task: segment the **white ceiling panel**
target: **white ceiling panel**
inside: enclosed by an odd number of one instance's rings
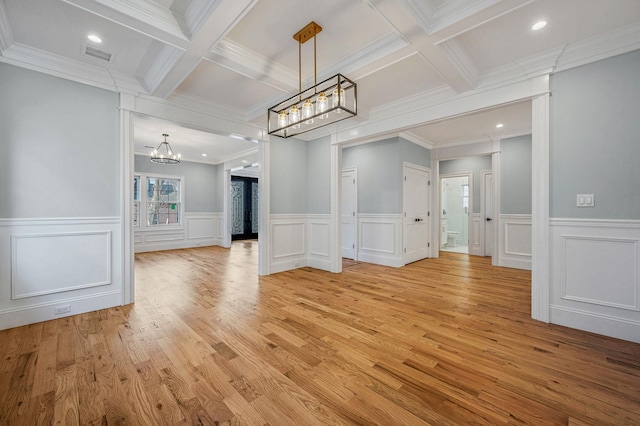
[[[5,0],[7,13],[12,24],[12,30],[16,42],[84,63],[117,70],[126,74],[134,74],[144,53],[152,43],[152,39],[135,31],[63,2],[55,0]],[[89,56],[83,53],[83,43],[115,55],[111,63]],[[104,41],[100,44],[92,43],[86,38],[90,34],[99,35]],[[22,20],[22,16],[29,16],[29,20]]]
[[[358,87],[358,103],[368,108],[382,105],[441,86],[446,83],[428,64],[420,55],[414,54],[406,58],[365,77],[357,81]]]
[[[526,134],[531,132],[532,118],[531,101],[525,101],[445,120],[430,124],[411,130],[410,133],[430,142],[436,146],[473,141],[487,141],[509,136]],[[497,124],[503,124],[502,128],[496,128]]]
[[[227,36],[231,40],[280,63],[287,68],[298,71],[298,43],[292,36],[313,20],[324,29],[317,36],[317,70],[325,68],[331,64],[345,59],[394,30],[376,11],[369,7],[365,1],[324,0],[320,2],[313,0],[260,0]],[[313,41],[309,41],[302,45],[303,76],[313,75]]]
[[[170,134],[167,139],[173,150],[185,161],[189,161],[217,164],[232,158],[239,153],[245,153],[257,149],[257,143],[245,140],[192,129],[175,124],[143,117],[137,116],[134,119],[134,149],[137,154],[149,155],[164,139],[162,133]]]
[[[202,61],[184,82],[178,87],[179,91],[203,98],[218,105],[224,105],[239,110],[247,110],[256,104],[279,94],[285,97],[285,93],[261,82],[244,76],[226,68],[208,61]]]
[[[640,21],[640,0],[538,0],[488,22],[465,33],[456,38],[462,45],[477,67],[482,71],[486,71],[515,62],[520,59],[543,53],[594,36]],[[540,31],[532,31],[530,26],[543,19],[549,23]]]

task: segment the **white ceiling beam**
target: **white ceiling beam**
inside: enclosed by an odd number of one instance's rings
[[[189,46],[189,39],[184,33],[178,21],[174,16],[170,9],[165,8],[154,2],[142,0],[61,0],[67,3],[80,8],[89,12],[169,45],[184,49]]]
[[[259,0],[222,0],[215,5],[215,13],[211,13],[207,18],[198,24],[200,27],[197,33],[193,34],[191,42],[188,46],[185,53],[153,92],[154,96],[165,98],[171,94],[188,76],[203,59],[208,57],[210,52],[252,8]]]
[[[5,5],[4,0],[0,0],[0,54],[5,50],[11,47],[15,41],[9,20],[7,12]]]

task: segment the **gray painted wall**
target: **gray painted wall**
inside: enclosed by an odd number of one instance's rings
[[[482,171],[492,171],[492,160],[490,155],[485,155],[483,156],[477,156],[461,158],[462,159],[446,160],[440,161],[439,168],[440,174],[451,174],[469,172],[473,172],[473,213],[480,213],[480,199],[482,180]]]
[[[330,214],[331,210],[330,190],[331,176],[331,137],[326,137],[307,142],[307,214]]]
[[[640,168],[637,163],[640,156],[640,51],[636,51],[552,75],[550,82],[552,94],[550,104],[550,217],[562,218],[640,219],[640,191],[637,186],[640,181]],[[595,194],[595,208],[576,207],[576,196],[580,193]]]
[[[505,214],[532,214],[532,139],[531,135],[525,135],[523,136],[505,139],[501,141],[501,167],[500,172],[501,176],[500,191],[500,213]]]
[[[270,142],[271,175],[270,188],[270,206],[271,214],[307,214],[307,143],[303,141],[293,138],[284,139],[273,137]]]
[[[343,149],[342,154],[342,168],[356,166],[358,175],[358,212],[368,214],[402,214],[402,183],[403,161],[430,167],[430,150],[400,138],[391,138],[383,140]]]
[[[119,96],[115,93],[5,64],[0,62],[0,146],[6,155],[0,156],[0,218],[99,217],[120,216],[119,123]]]
[[[135,155],[135,172],[140,173],[154,174],[184,177],[185,212],[223,212],[223,193],[224,178],[223,165],[214,165],[182,161],[176,165],[163,165],[152,163],[147,156]]]

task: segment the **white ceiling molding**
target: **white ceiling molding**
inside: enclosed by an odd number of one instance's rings
[[[446,54],[458,72],[465,80],[468,84],[470,88],[475,88],[479,74],[479,71],[475,64],[465,50],[457,40],[453,39],[450,39],[438,45]]]
[[[63,1],[133,30],[164,42],[185,48],[189,41],[170,9],[165,8],[155,2],[140,0],[61,0]]]
[[[249,78],[260,81],[268,85],[284,92],[298,91],[298,73],[286,68],[256,52],[225,38],[212,48],[210,52],[205,59],[218,64]]]
[[[342,74],[350,78],[362,78],[365,76],[358,72],[368,65],[395,53],[410,45],[404,38],[395,33],[389,33],[357,51],[352,53],[341,60],[319,70],[319,81],[328,78],[338,73]]]
[[[0,0],[0,56],[3,51],[11,47],[15,41],[11,27],[8,17],[6,8],[4,2],[4,0]]]
[[[183,17],[189,36],[198,33],[207,20],[219,5],[222,0],[191,0],[187,10]]]
[[[611,32],[606,34],[594,37],[569,45],[557,61],[556,72],[562,71],[592,62],[640,49],[640,22]]]
[[[176,65],[181,60],[185,53],[184,49],[179,49],[173,46],[165,44],[161,46],[153,57],[153,61],[148,70],[144,75],[142,81],[147,93],[153,93]]]
[[[125,79],[118,81],[104,68],[76,61],[18,43],[14,43],[10,48],[4,51],[0,61],[47,74],[101,88],[113,91],[119,90],[134,94],[145,91],[141,85],[129,76],[115,74]]]
[[[433,142],[414,134],[410,131],[402,131],[397,135],[401,138],[420,146],[428,149],[432,149],[436,146]]]
[[[240,19],[242,19],[255,4],[258,0],[233,0],[235,1],[220,3],[216,9],[216,13],[211,15],[201,23],[201,27],[198,33],[194,34],[192,41],[187,47],[187,52],[166,76],[153,93],[154,96],[165,98],[169,96],[190,74],[200,62],[202,60],[207,57],[207,52],[213,49],[226,35]]]

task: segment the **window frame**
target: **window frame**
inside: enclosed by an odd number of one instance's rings
[[[180,230],[184,229],[184,215],[185,191],[186,185],[184,176],[180,176],[157,173],[143,172],[135,172],[133,176],[138,178],[139,188],[139,216],[138,225],[135,229],[141,231]],[[166,201],[172,204],[177,204],[178,216],[177,223],[164,224],[148,225],[148,207],[149,203],[161,203],[158,201],[151,201],[148,195],[149,187],[148,183],[150,178],[159,179],[170,179],[179,181],[179,194],[178,201]],[[136,201],[134,199],[134,210]]]

